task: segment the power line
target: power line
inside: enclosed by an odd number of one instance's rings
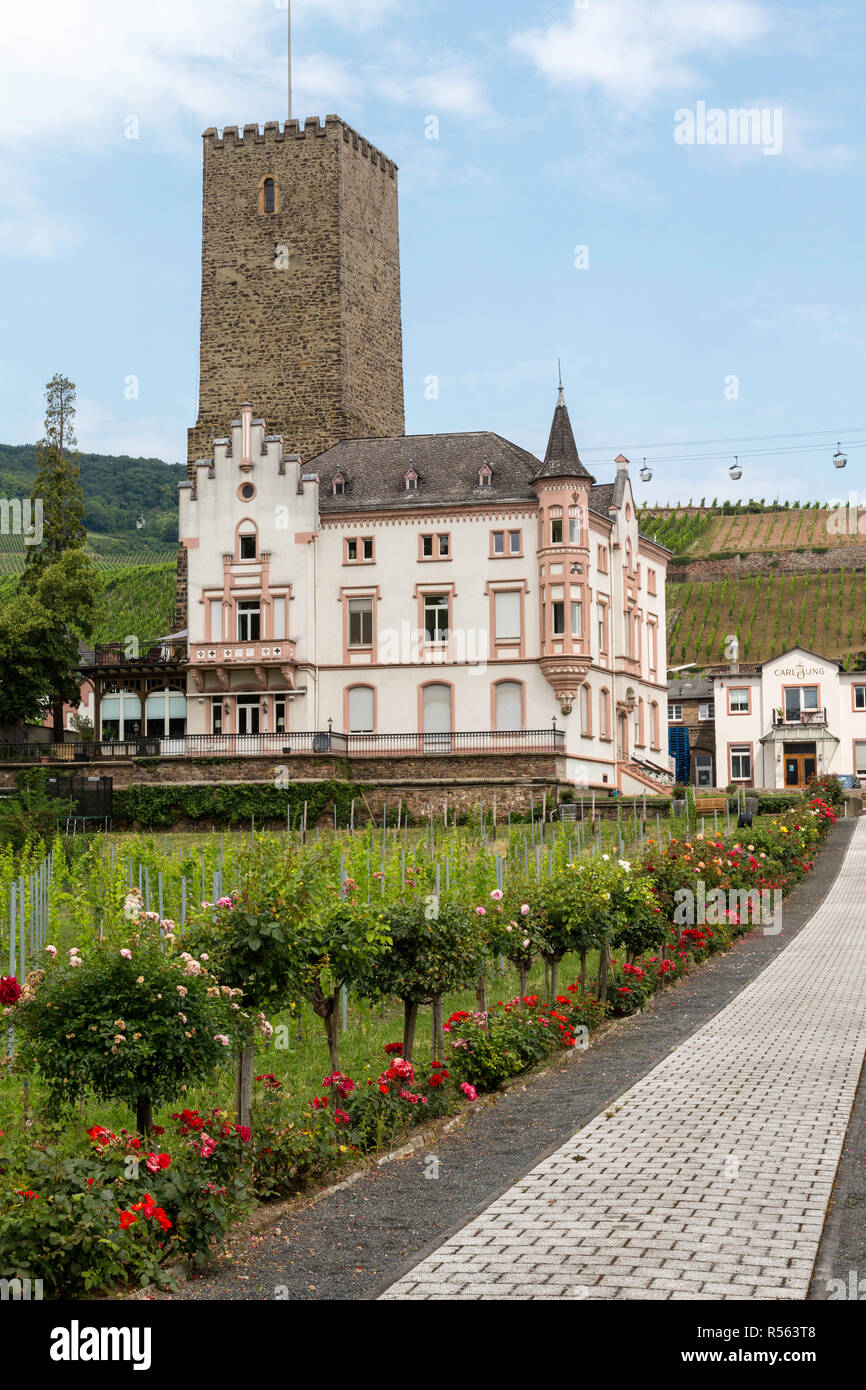
[[[781,433],[755,436],[742,436],[699,440],[671,441],[655,444],[633,444],[606,446],[587,446],[581,448],[581,454],[587,457],[597,454],[610,455],[613,451],[622,452],[628,450],[635,454],[653,454],[659,450],[672,450],[717,445],[728,445],[730,449],[718,454],[668,455],[671,460],[678,458],[693,459],[704,457],[727,457],[728,453],[753,454],[774,454],[812,450],[816,452],[823,448],[830,447],[850,436],[866,433],[865,426],[785,434]],[[806,439],[816,440],[812,445],[792,444],[788,446],[782,445],[776,449],[750,451],[740,447],[745,444],[788,440],[793,441]],[[852,447],[857,447],[861,441],[853,441]],[[654,457],[653,461],[664,461]]]

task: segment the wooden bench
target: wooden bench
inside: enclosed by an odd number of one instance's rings
[[[711,814],[715,812],[726,813],[728,806],[728,800],[726,796],[719,797],[695,797],[694,805],[696,814]]]

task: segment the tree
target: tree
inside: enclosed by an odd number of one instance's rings
[[[154,1106],[177,1096],[184,1086],[207,1079],[226,1060],[233,1037],[244,1021],[209,969],[166,948],[157,924],[136,920],[128,946],[122,948],[115,932],[81,952],[73,948],[64,956],[47,947],[45,968],[30,972],[13,1013],[23,1035],[22,1059],[45,1079],[53,1110],[73,1104],[86,1086],[103,1099],[123,1101],[135,1111],[138,1132],[149,1136]]]
[[[475,980],[485,960],[485,942],[481,925],[483,919],[470,908],[440,899],[432,901],[414,898],[394,905],[384,914],[384,923],[390,938],[390,946],[375,962],[375,968],[368,970],[358,987],[364,996],[375,1000],[391,995],[400,999],[404,1007],[403,1058],[411,1062],[419,1004],[434,1005],[434,1060],[438,1059],[441,1036],[441,999],[447,992],[465,987]]]
[[[96,623],[101,582],[91,559],[81,550],[69,551],[39,573],[34,571],[0,610],[0,669],[4,673],[0,688],[0,725],[41,721],[51,700],[60,701],[60,716],[55,715],[55,741],[62,737],[62,702],[78,702],[80,685],[74,671],[78,661],[78,639],[91,637]]]
[[[294,997],[296,985],[295,923],[304,919],[313,902],[315,888],[314,867],[298,865],[287,857],[278,859],[263,847],[257,846],[250,851],[240,889],[216,904],[203,904],[201,917],[188,928],[185,938],[191,951],[206,952],[221,982],[239,990],[242,1005],[249,1013],[278,1012]],[[235,1080],[235,1110],[238,1124],[249,1125],[252,1099],[254,1051],[251,1026],[238,1053]]]
[[[26,567],[19,586],[25,592],[33,592],[40,586],[43,575],[71,552],[82,554],[87,535],[84,523],[84,507],[74,429],[76,392],[74,384],[57,372],[46,387],[45,436],[37,445],[38,470],[31,497],[36,514],[42,517],[40,544],[27,547]],[[78,692],[70,694],[69,672],[77,657],[77,643],[67,669],[52,688],[53,738],[55,742],[63,742],[63,705],[65,699],[74,699]],[[77,612],[60,621],[66,631],[61,636],[70,646],[74,628],[81,625]]]
[[[56,374],[46,386],[45,436],[37,445],[38,473],[30,496],[34,506],[41,505],[43,538],[41,544],[27,548],[28,572],[38,572],[55,561],[67,551],[82,548],[88,538],[83,520],[84,508],[74,428],[76,409],[74,384],[60,374]]]

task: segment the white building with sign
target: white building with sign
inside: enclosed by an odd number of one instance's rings
[[[838,664],[799,646],[755,668],[713,676],[714,691],[717,783],[721,786],[731,783],[762,789],[795,790],[805,787],[813,776],[825,773],[853,774],[866,780],[866,672],[843,671]]]

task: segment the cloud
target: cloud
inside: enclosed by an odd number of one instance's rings
[[[765,35],[771,24],[763,8],[750,0],[659,0],[654,5],[645,0],[575,0],[569,15],[543,29],[523,30],[512,37],[513,46],[530,60],[551,85],[589,90],[599,89],[620,108],[632,109],[663,93],[694,86],[701,77],[692,60],[718,54],[722,49],[742,47]]]
[[[480,81],[470,66],[453,60],[426,72],[410,76],[396,75],[396,64],[389,72],[374,79],[374,88],[384,99],[403,104],[411,103],[425,108],[429,113],[439,115],[444,113],[469,118],[489,116],[491,112]]]

